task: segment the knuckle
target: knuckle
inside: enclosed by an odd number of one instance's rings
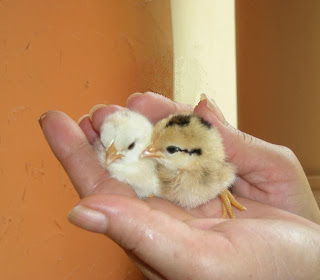
[[[299,161],[295,153],[288,147],[280,145],[277,145],[279,150],[284,158],[285,158],[290,162],[294,164],[295,164],[299,163]]]
[[[277,146],[281,149],[282,153],[289,157],[295,157],[295,154],[294,153],[289,147],[281,145],[279,145]]]
[[[257,141],[257,138],[256,138],[251,135],[241,131],[237,129],[236,132],[237,130],[238,137],[242,139],[243,142],[250,145],[254,145]]]
[[[81,142],[76,145],[77,146],[72,147],[67,151],[64,154],[61,158],[63,161],[67,161],[71,159],[75,155],[82,151],[86,150],[88,147],[88,142],[86,141],[81,141]]]

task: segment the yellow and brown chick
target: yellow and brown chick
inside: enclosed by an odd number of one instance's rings
[[[243,206],[236,201],[228,189],[232,185],[236,178],[234,166],[226,160],[222,139],[217,129],[208,122],[196,115],[191,113],[184,113],[182,114],[174,114],[160,121],[155,125],[152,136],[151,143],[143,153],[141,157],[150,157],[156,159],[158,163],[157,170],[157,174],[160,181],[160,192],[159,196],[175,203],[187,209],[194,208],[206,203],[220,194],[222,202],[223,218],[226,218],[227,212],[231,218],[234,218],[233,210],[231,204],[240,210],[246,210]]]

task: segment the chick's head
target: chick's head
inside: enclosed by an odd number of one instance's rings
[[[108,166],[113,163],[132,163],[138,160],[141,153],[150,142],[152,131],[152,124],[143,116],[135,112],[126,109],[124,110],[120,110],[108,116],[103,123],[100,130],[100,139],[106,151],[106,160],[105,164]]]
[[[216,128],[212,127],[212,125],[198,116],[191,113],[187,113],[183,114],[177,114],[171,115],[157,123],[154,128],[151,140],[151,143],[143,153],[143,156],[155,158],[159,163],[172,170],[196,170],[203,166],[216,164],[219,165],[224,162],[225,155],[221,137]],[[213,158],[215,162],[211,162]]]

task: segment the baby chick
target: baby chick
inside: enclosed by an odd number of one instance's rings
[[[225,218],[227,212],[232,219],[234,216],[231,204],[241,210],[246,210],[243,206],[237,202],[228,190],[235,180],[235,169],[233,165],[225,161],[226,158],[221,137],[217,129],[203,119],[196,115],[189,113],[183,114],[174,114],[158,122],[155,126],[152,136],[151,143],[141,155],[145,158],[150,157],[155,159],[159,163],[157,166],[157,172],[160,182],[160,189],[159,196],[175,203],[185,208],[193,208],[206,203],[220,194],[222,202],[223,218]]]
[[[124,109],[116,112],[105,118],[100,130],[100,141],[95,144],[96,149],[100,163],[107,169],[112,177],[120,181],[131,185],[139,197],[142,198],[158,194],[159,182],[155,172],[156,164],[153,160],[140,158],[140,155],[150,142],[153,126],[145,117],[128,109]]]

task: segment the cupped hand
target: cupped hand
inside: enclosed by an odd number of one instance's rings
[[[233,220],[174,217],[172,211],[155,209],[151,204],[140,200],[119,195],[96,195],[83,199],[80,203],[69,215],[69,220],[76,225],[85,229],[105,234],[121,246],[140,268],[148,279],[280,279],[318,279],[320,266],[320,226],[296,215],[257,203],[251,206],[252,210],[265,209],[256,219],[239,219]]]
[[[207,98],[199,103],[194,109],[195,113],[201,116],[217,127],[222,136],[228,160],[236,166],[237,170],[237,180],[232,189],[234,194],[282,209],[301,216],[315,222],[320,223],[320,212],[303,169],[300,163],[292,151],[285,147],[268,143],[245,133],[235,128],[228,124],[219,108],[211,99]],[[130,97],[127,103],[128,107],[145,115],[155,122],[171,113],[194,110],[192,107],[176,103],[162,96],[151,93],[137,94]]]
[[[110,178],[105,170],[99,165],[94,151],[88,139],[93,142],[98,135],[92,128],[99,124],[104,114],[120,108],[112,106],[97,110],[92,117],[92,123],[86,116],[80,123],[81,128],[65,114],[60,112],[48,112],[41,121],[44,134],[53,151],[66,170],[82,199],[78,205],[71,212],[69,218],[71,222],[85,229],[106,234],[126,250],[149,279],[232,279],[246,279],[252,276],[258,279],[315,279],[319,274],[320,231],[319,226],[305,219],[281,210],[244,198],[236,198],[248,208],[246,212],[237,213],[238,220],[224,220],[205,217],[221,217],[220,200],[214,200],[202,208],[188,212],[168,202],[159,199],[139,200],[131,188]],[[179,104],[172,107],[179,110]]]
[[[233,187],[233,193],[237,195],[282,209],[301,216],[320,224],[320,212],[302,167],[292,151],[285,147],[271,144],[240,131],[228,124],[221,112],[214,102],[209,99],[201,101],[194,109],[195,112],[215,125],[222,135],[228,160],[236,166],[238,171],[237,180]],[[191,106],[177,103],[160,95],[152,93],[130,95],[126,105],[132,110],[140,112],[149,118],[153,123],[173,113],[193,110]],[[102,122],[106,116],[122,108],[116,105],[104,106],[94,106],[89,115],[83,117],[79,124],[87,138],[81,133],[81,143],[86,141],[86,149],[92,149],[88,143],[92,144],[99,136],[99,130]],[[218,203],[213,200],[214,207],[209,203],[191,211],[193,215],[211,217],[219,215],[220,207],[217,207]],[[95,184],[100,190],[100,182],[108,181],[119,184],[108,177],[104,170],[98,171],[104,175]],[[158,200],[151,200],[160,207],[169,203]],[[236,213],[237,217],[247,216],[246,212]],[[245,206],[250,208],[250,202],[246,202]],[[82,154],[78,152],[78,158],[82,158]],[[78,193],[83,194],[80,188]],[[90,179],[84,177],[84,181]],[[95,158],[94,153],[91,157]]]

